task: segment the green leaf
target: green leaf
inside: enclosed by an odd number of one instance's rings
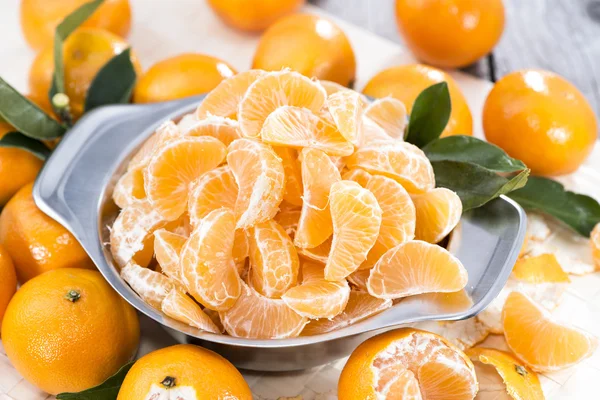
[[[499,175],[493,171],[481,166],[472,163],[459,161],[445,160],[447,161],[433,161],[432,164],[435,174],[436,182],[436,186],[450,189],[456,192],[461,199],[464,211],[479,207],[503,194],[507,194],[516,189],[523,187],[527,181],[530,170],[527,169],[512,177],[506,177]]]
[[[76,393],[62,393],[55,396],[59,400],[116,400],[119,390],[126,375],[135,362],[133,361],[118,369],[120,370],[101,384],[95,387]]]
[[[492,144],[470,136],[450,136],[432,141],[426,146],[423,149],[430,161],[440,161],[447,160],[468,162],[476,164],[490,170],[501,173],[522,171],[528,167],[521,161],[510,157],[500,148]]]
[[[537,177],[531,177],[527,183],[523,188],[508,195],[526,209],[539,211],[550,215],[565,223],[582,235],[588,237],[596,224],[600,223],[600,205],[596,200],[591,197],[565,190],[564,186],[558,182],[547,178]]]
[[[0,117],[13,126],[19,131],[25,135],[35,139],[51,139],[59,137],[64,134],[66,129],[42,110],[21,94],[0,77]]]
[[[102,68],[95,77],[88,90],[86,99],[85,110],[88,111],[101,106],[111,104],[128,103],[136,80],[136,73],[130,57],[130,48],[115,56],[106,64]]]
[[[31,153],[37,157],[43,160],[47,159],[51,152],[49,148],[42,142],[36,139],[31,138],[26,136],[19,132],[9,132],[4,135],[0,140],[0,147],[9,147],[22,149],[27,151]]]
[[[443,82],[433,85],[422,91],[416,99],[413,105],[409,120],[406,141],[411,143],[421,148],[440,136],[447,124],[450,117],[451,109],[451,101],[447,83]]]

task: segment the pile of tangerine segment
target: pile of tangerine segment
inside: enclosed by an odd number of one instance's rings
[[[167,120],[141,147],[114,188],[113,200],[122,209],[111,228],[110,248],[124,280],[149,304],[174,319],[206,331],[247,338],[283,338],[324,333],[352,324],[392,306],[392,300],[428,292],[454,292],[465,288],[468,274],[458,259],[438,244],[458,223],[463,207],[455,192],[436,187],[432,166],[421,150],[403,140],[407,119],[404,104],[390,97],[371,102],[359,93],[330,82],[313,80],[289,70],[269,73],[254,69],[229,78],[207,95],[194,114],[187,115],[177,124]]]

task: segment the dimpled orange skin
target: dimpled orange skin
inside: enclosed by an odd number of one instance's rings
[[[511,156],[521,160],[531,169],[533,174],[551,176],[566,174],[576,171],[592,151],[596,140],[597,130],[597,120],[593,110],[587,100],[575,86],[558,75],[551,72],[539,70],[524,70],[510,73],[498,81],[486,99],[483,111],[483,125],[485,136],[488,141],[501,147]]]
[[[95,269],[94,264],[77,241],[65,228],[38,209],[34,202],[32,195],[33,182],[19,189],[16,194],[6,205],[0,215],[0,242],[8,251],[14,263],[19,282],[23,283],[36,276],[50,270],[65,268],[80,268]]]
[[[469,65],[489,53],[501,37],[504,27],[504,8],[502,0],[396,0],[396,18],[400,32],[404,39],[405,43],[418,59],[429,64],[444,68],[457,68]]]
[[[306,76],[332,81],[348,87],[352,85],[355,79],[356,69],[356,62],[354,52],[348,39],[342,30],[336,24],[329,20],[318,16],[306,14],[295,14],[278,21],[265,32],[261,38],[254,56],[252,68],[276,71],[288,67]]]
[[[186,53],[160,61],[155,64],[139,78],[134,90],[133,99],[135,103],[149,103],[173,100],[209,92],[213,89],[223,80],[238,73],[231,65],[217,58],[205,55],[192,53]]]
[[[250,389],[241,374],[231,363],[221,356],[209,350],[194,345],[180,344],[154,351],[139,359],[128,372],[118,394],[117,400],[133,400],[146,399],[153,384],[162,389],[168,390],[161,383],[168,377],[174,378],[176,384],[169,389],[173,391],[185,386],[194,388],[197,399],[215,399],[252,400],[252,395]]]
[[[447,82],[451,99],[452,109],[449,121],[442,134],[443,137],[453,135],[472,135],[473,129],[473,121],[470,109],[462,92],[452,77],[443,71],[436,68],[421,64],[412,64],[393,67],[380,72],[369,81],[363,90],[364,94],[377,98],[391,96],[403,102],[410,114],[414,102],[420,93],[429,86],[445,81]]]
[[[209,4],[215,12],[224,22],[233,27],[242,30],[253,32],[258,32],[267,28],[276,21],[284,16],[292,13],[305,3],[305,0],[208,0]]]
[[[17,282],[13,263],[6,249],[0,244],[0,330],[2,325],[2,321],[7,307],[16,290]]]
[[[39,50],[53,43],[55,29],[65,17],[90,0],[21,0],[20,15],[22,31],[28,44],[35,50]],[[90,27],[104,29],[122,37],[128,36],[131,25],[131,12],[129,0],[106,0],[81,26]]]
[[[21,375],[43,391],[53,394],[64,392],[77,392],[100,384],[114,373],[134,356],[139,343],[140,334],[138,317],[134,309],[113,290],[98,271],[70,268],[46,272],[23,285],[13,297],[6,312],[2,327],[2,342],[9,360]],[[80,297],[72,301],[66,297],[70,291],[76,291]]]

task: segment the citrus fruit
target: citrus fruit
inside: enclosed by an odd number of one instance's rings
[[[148,268],[142,267],[133,262],[130,262],[120,270],[120,277],[147,303],[156,309],[160,310],[163,301],[169,292],[175,288],[174,281],[161,273],[152,270]]]
[[[156,130],[139,148],[134,154],[129,163],[127,169],[129,171],[135,169],[143,168],[147,166],[154,153],[167,142],[182,135],[182,133],[178,126],[173,121],[169,120],[162,123]]]
[[[234,120],[228,118],[215,116],[212,115],[196,122],[182,131],[182,135],[187,136],[211,136],[221,141],[227,147],[232,141],[241,137],[238,123]]]
[[[306,148],[300,154],[303,188],[303,203],[294,238],[294,244],[301,248],[313,248],[325,242],[333,232],[333,228],[329,205],[329,196],[331,185],[341,180],[340,173],[327,155],[319,150]]]
[[[33,0],[21,0],[20,11],[21,26],[25,39],[33,49],[38,50],[53,43],[55,28],[68,15],[89,1],[86,0],[53,0],[49,1]],[[106,0],[81,26],[86,27],[103,29],[125,38],[129,32],[131,24],[131,12],[129,0]]]
[[[497,395],[501,397],[507,393],[512,399],[521,400],[543,400],[545,397],[537,374],[507,352],[497,350],[488,348],[474,348],[466,351],[474,365],[480,387],[481,393],[497,392]]]
[[[305,248],[297,247],[298,254],[309,260],[316,261],[324,265],[328,262],[331,251],[332,244],[333,240],[333,236],[330,236],[326,241],[319,245],[313,248]]]
[[[386,143],[392,142],[395,140],[403,140],[403,138],[399,138],[393,139],[384,129],[373,120],[363,115],[363,117],[360,136],[360,140],[357,146],[358,148],[362,148],[371,146],[376,145],[382,145]]]
[[[161,309],[167,316],[201,330],[214,333],[220,333],[220,329],[216,326],[212,320],[202,309],[199,305],[182,290],[179,288],[173,287],[162,301],[161,305]]]
[[[249,281],[253,288],[261,294],[271,298],[279,298],[291,287],[298,283],[299,261],[296,250],[292,241],[285,231],[283,227],[273,220],[255,224],[248,232],[249,244],[250,268]]]
[[[235,69],[225,61],[207,55],[192,53],[185,53],[158,62],[152,66],[138,79],[133,92],[133,102],[138,103],[152,103],[179,99],[208,92],[216,87],[221,81],[232,76],[236,73]]]
[[[301,285],[295,286],[286,291],[282,298],[288,306],[302,316],[312,319],[324,318],[331,319],[343,312],[346,307],[350,293],[350,289],[346,280],[334,281],[328,281],[324,279],[324,267],[320,264],[305,262],[302,267],[302,281]]]
[[[325,279],[336,281],[343,279],[356,270],[367,257],[368,252],[373,246],[377,239],[382,220],[382,211],[373,193],[352,181],[340,181],[332,184],[329,195],[330,209],[333,226],[333,239],[329,256],[325,268]]]
[[[467,356],[444,338],[432,333],[409,328],[404,328],[378,335],[362,343],[351,355],[342,371],[338,385],[338,396],[340,400],[392,398],[401,399],[442,399],[446,400],[473,399],[478,390],[478,385],[473,365]]]
[[[1,287],[0,294],[0,329],[1,327],[5,311],[12,297],[16,293],[17,281],[16,274],[12,260],[6,249],[0,244],[0,283]]]
[[[285,70],[263,75],[250,85],[239,105],[238,118],[243,136],[255,138],[259,136],[264,123],[268,116],[279,107],[287,105],[306,108],[316,114],[326,103],[326,93],[320,84],[296,72]]]
[[[320,83],[322,87],[326,90],[327,96],[328,96],[339,91],[348,89],[348,87],[332,81],[326,80],[320,80]]]
[[[231,309],[220,313],[222,323],[225,329],[231,336],[256,339],[280,339],[298,336],[308,321],[286,305],[282,299],[272,299],[262,295],[242,281],[242,289],[240,297]]]
[[[507,345],[513,353],[535,371],[551,371],[563,369],[573,365],[592,355],[598,344],[598,339],[588,333],[573,327],[555,321],[549,312],[537,304],[526,295],[519,292],[512,292],[508,296],[503,309],[503,321],[504,335]]]
[[[303,201],[302,196],[303,189],[300,163],[298,159],[298,151],[292,148],[275,146],[273,148],[275,152],[281,159],[285,174],[285,187],[283,196],[283,200],[293,205],[301,206]]]
[[[37,208],[32,195],[33,184],[31,183],[21,188],[6,205],[0,215],[0,242],[8,252],[12,259],[19,283],[24,283],[30,279],[47,271],[62,268],[80,268],[95,269],[94,264],[77,241],[64,227]]]
[[[456,0],[445,1],[439,0],[420,0],[416,1],[402,0],[396,0],[395,13],[399,29],[406,45],[417,58],[429,64],[444,68],[459,68],[468,66],[489,53],[499,40],[502,34],[504,26],[504,8],[502,0],[470,0],[466,1]]]
[[[348,169],[342,176],[342,179],[346,180],[350,180],[354,181],[358,183],[363,187],[367,187],[369,180],[374,176],[364,170],[359,168]]]
[[[209,171],[201,175],[192,185],[190,189],[188,205],[188,210],[192,226],[197,227],[201,221],[209,212],[222,207],[226,207],[234,210],[236,201],[238,194],[238,188],[233,174],[228,166],[222,166]]]
[[[419,195],[413,195],[412,198],[416,211],[416,225],[415,236],[417,240],[422,240],[431,243],[438,243],[448,235],[456,226],[460,220],[462,213],[462,202],[456,193],[446,188],[436,188]]]
[[[72,116],[77,120],[83,113],[87,92],[95,77],[102,67],[115,56],[121,53],[129,47],[128,43],[120,37],[108,31],[95,28],[81,28],[70,34],[63,45],[63,55],[65,94],[69,97],[69,106]],[[50,43],[40,51],[32,63],[29,73],[29,89],[31,94],[41,98],[47,98],[51,86],[54,69],[54,45]],[[137,74],[141,74],[141,67],[134,53],[131,54],[131,60]]]
[[[442,247],[417,240],[402,243],[386,252],[373,267],[367,285],[370,294],[376,297],[393,299],[430,292],[457,292],[466,286],[468,278],[467,271],[459,260]]]
[[[355,145],[359,143],[361,130],[362,118],[366,105],[362,95],[352,90],[342,90],[328,96],[327,101],[327,108],[341,135],[347,140]]]
[[[117,399],[122,400],[145,399],[178,399],[182,400],[211,399],[252,400],[252,395],[250,389],[241,374],[228,360],[211,351],[191,344],[182,344],[156,350],[137,360],[127,374],[121,386]]]
[[[290,68],[306,76],[332,81],[350,88],[354,83],[356,71],[356,62],[354,52],[348,39],[340,27],[328,19],[319,16],[306,14],[297,14],[283,18],[270,27],[261,37],[252,62],[252,67],[272,71],[278,71],[284,68]]]
[[[165,229],[160,229],[155,231],[154,232],[154,247],[155,257],[161,269],[161,272],[173,280],[180,286],[184,287],[185,285],[180,266],[180,254],[187,240],[187,237],[174,233],[170,232]]]
[[[116,205],[120,208],[125,208],[138,200],[146,199],[146,195],[144,187],[144,181],[143,168],[139,167],[128,171],[119,178],[114,187],[112,198]]]
[[[306,1],[302,0],[209,0],[208,3],[221,19],[231,26],[238,29],[255,32],[264,30],[276,21],[285,16],[292,13]]]
[[[600,269],[600,223],[596,225],[592,231],[591,236],[592,255],[596,269]]]
[[[395,139],[403,139],[408,122],[406,106],[400,101],[392,97],[387,97],[376,100],[368,105],[364,111],[364,116],[368,118],[375,123],[386,132],[386,134]]]
[[[442,82],[447,82],[451,100],[452,108],[449,120],[441,136],[458,135],[472,135],[473,123],[471,112],[464,96],[460,89],[452,77],[443,71],[432,67],[420,64],[413,64],[394,67],[381,71],[369,81],[363,90],[363,94],[377,98],[384,98],[390,96],[399,100],[406,106],[408,114],[412,112],[413,105],[419,94],[429,86]]]
[[[74,268],[66,268],[46,272],[30,280],[19,289],[8,306],[2,325],[2,343],[7,355],[15,369],[26,379],[42,390],[51,394],[81,391],[102,383],[135,355],[140,337],[138,317],[134,309],[113,290],[99,272]]]
[[[234,176],[239,189],[235,207],[238,228],[248,228],[257,223],[263,222],[274,217],[283,198],[285,179],[285,172],[281,159],[269,145],[249,139],[238,139],[231,143],[227,150],[227,162]]]
[[[585,160],[591,152],[595,144],[597,132],[597,121],[593,110],[589,103],[577,88],[560,76],[548,71],[538,70],[522,70],[508,74],[497,82],[485,101],[483,112],[483,128],[487,140],[503,149],[511,156],[521,160],[531,169],[534,174],[550,176],[574,172]]]

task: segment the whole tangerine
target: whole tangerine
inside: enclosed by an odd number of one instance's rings
[[[208,3],[219,17],[226,23],[235,28],[246,31],[255,32],[262,31],[279,19],[294,12],[304,4],[306,0],[208,0]]]
[[[0,330],[1,328],[5,312],[10,301],[16,291],[17,283],[16,275],[13,263],[8,252],[4,246],[0,245]]]

